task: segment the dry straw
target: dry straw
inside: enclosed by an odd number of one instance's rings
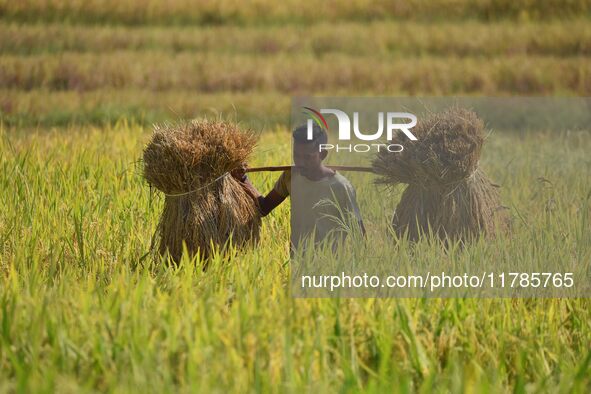
[[[409,142],[401,153],[380,152],[372,163],[375,172],[380,176],[376,182],[389,185],[408,184],[393,215],[392,225],[398,236],[408,236],[410,240],[415,241],[431,231],[443,240],[466,241],[482,234],[489,237],[508,229],[509,222],[507,212],[501,205],[497,186],[492,183],[478,166],[482,146],[484,142],[484,124],[473,111],[454,107],[444,112],[433,114],[419,123],[413,130],[418,140]]]
[[[226,246],[231,238],[233,244],[239,247],[258,240],[261,220],[259,212],[254,202],[241,186],[228,172],[245,163],[256,145],[256,138],[252,133],[242,131],[236,125],[227,122],[200,120],[173,125],[157,126],[150,141],[144,149],[144,176],[147,182],[165,194],[164,209],[157,229],[160,255],[168,255],[177,263],[182,256],[184,243],[191,256],[198,255],[204,259],[210,256],[213,249]]]

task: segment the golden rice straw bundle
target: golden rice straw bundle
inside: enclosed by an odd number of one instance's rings
[[[484,125],[474,112],[459,108],[451,108],[444,112],[432,115],[417,124],[413,131],[418,140],[404,144],[404,149],[401,153],[379,152],[371,165],[379,176],[377,183],[392,185],[408,184],[394,213],[392,224],[397,235],[402,236],[407,235],[411,241],[416,241],[423,235],[432,232],[444,240],[457,240],[466,241],[480,235],[491,236],[508,229],[509,222],[507,213],[501,205],[497,188],[478,167],[481,149],[484,142]]]
[[[258,239],[261,221],[259,212],[253,200],[246,193],[240,184],[228,172],[241,166],[252,152],[256,144],[256,138],[252,133],[242,131],[231,123],[202,120],[173,125],[157,126],[150,141],[143,151],[144,176],[147,181],[165,194],[164,208],[157,230],[159,238],[159,251],[162,256],[169,254],[173,260],[178,262],[182,256],[184,242],[191,256],[198,254],[204,259],[211,255],[213,247],[223,247],[231,238],[234,245],[243,246]]]

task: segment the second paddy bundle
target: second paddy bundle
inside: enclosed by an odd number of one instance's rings
[[[492,183],[478,166],[482,146],[484,142],[484,125],[474,112],[459,108],[452,108],[444,112],[433,114],[419,123],[413,130],[418,140],[407,143],[401,153],[380,152],[372,163],[374,170],[380,177],[376,182],[389,185],[408,184],[392,218],[392,226],[398,236],[406,236],[413,241],[430,232],[445,240],[457,240],[466,241],[482,234],[489,237],[507,230],[509,222],[507,213],[501,205],[497,186]]]
[[[256,137],[252,134],[241,130],[235,125],[225,122],[215,122],[203,120],[184,123],[172,126],[157,127],[150,141],[144,151],[144,178],[152,185],[165,194],[164,208],[157,230],[159,241],[159,251],[161,255],[169,254],[175,262],[180,260],[185,245],[190,255],[198,254],[203,258],[209,257],[214,248],[226,246],[230,238],[235,246],[243,246],[258,239],[261,220],[259,212],[253,200],[246,193],[240,184],[228,172],[241,166],[252,152],[256,144]]]

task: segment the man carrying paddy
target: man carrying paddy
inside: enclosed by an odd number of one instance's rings
[[[293,158],[295,167],[282,173],[272,190],[264,197],[250,182],[243,171],[233,172],[234,176],[240,180],[248,193],[258,205],[262,216],[266,216],[289,196],[291,196],[291,248],[292,252],[312,239],[317,244],[330,240],[334,249],[338,242],[346,237],[345,227],[358,225],[364,235],[365,231],[357,203],[355,190],[347,179],[336,171],[324,166],[323,161],[327,155],[327,151],[320,151],[321,144],[326,144],[328,139],[326,131],[314,124],[312,132],[312,139],[308,139],[307,126],[300,126],[293,131]]]

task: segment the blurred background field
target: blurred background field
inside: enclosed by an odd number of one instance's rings
[[[472,2],[453,0],[399,2],[379,1],[275,2],[264,0],[248,4],[236,1],[173,2],[105,1],[0,1],[0,115],[7,126],[62,126],[74,122],[82,124],[106,124],[122,118],[144,123],[218,113],[237,115],[243,121],[259,128],[288,123],[289,99],[292,95],[526,95],[586,95],[591,89],[591,34],[589,1],[520,1],[493,0]]]
[[[588,392],[591,385],[591,306],[589,299],[299,300],[290,297],[288,260],[289,204],[264,219],[261,247],[243,254],[215,259],[207,273],[186,264],[178,271],[139,260],[147,251],[163,201],[141,180],[139,159],[153,122],[205,116],[230,118],[261,133],[261,142],[251,165],[288,164],[290,100],[293,95],[421,96],[589,96],[591,91],[591,2],[586,0],[548,1],[475,0],[307,2],[258,0],[250,3],[235,1],[120,1],[0,0],[0,392],[97,392],[244,391],[503,392]],[[497,251],[521,259],[591,259],[589,131],[573,133],[492,133],[484,149],[482,166],[501,186],[503,200],[511,209],[516,227],[516,236],[499,241]],[[250,179],[263,191],[269,190],[277,175],[253,174]],[[466,250],[471,258],[486,259],[496,250],[481,246]],[[424,245],[422,258],[451,259],[435,247]],[[400,191],[385,195],[394,207]],[[369,190],[359,190],[361,200],[371,197]]]

